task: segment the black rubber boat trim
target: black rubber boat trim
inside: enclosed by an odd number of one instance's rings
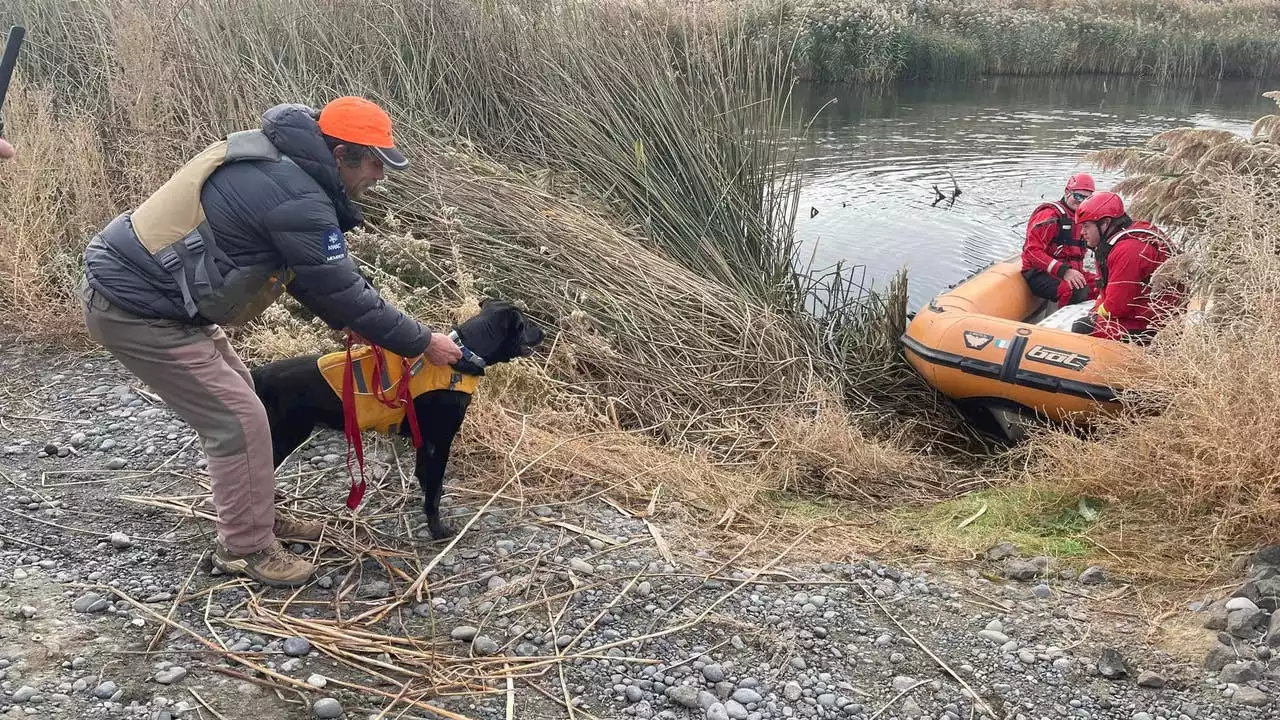
[[[1038,390],[1072,395],[1100,402],[1117,402],[1117,396],[1111,387],[1062,378],[1019,368],[1022,352],[1027,340],[1022,335],[1015,338],[1006,352],[1006,358],[1003,364],[975,359],[948,352],[930,348],[903,334],[900,340],[906,348],[928,362],[938,365],[957,368],[964,372]]]

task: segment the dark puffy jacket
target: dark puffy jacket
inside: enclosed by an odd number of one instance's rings
[[[248,160],[225,164],[210,174],[201,191],[201,201],[219,252],[213,259],[221,272],[265,263],[286,267],[295,275],[287,291],[334,329],[348,328],[394,353],[411,357],[422,353],[429,343],[431,330],[387,303],[361,275],[347,254],[344,234],[364,221],[360,211],[347,199],[335,161],[320,132],[311,107],[286,104],[269,109],[262,117],[262,132],[291,162]],[[133,235],[122,215],[91,240],[84,254],[85,275],[90,285],[118,307],[143,317],[209,324],[204,318],[187,315],[180,288]]]

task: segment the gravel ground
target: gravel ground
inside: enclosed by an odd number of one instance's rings
[[[814,558],[812,550],[740,566],[723,547],[663,555],[645,522],[598,500],[549,507],[493,502],[454,546],[429,540],[415,493],[384,481],[362,508],[376,542],[358,547],[298,546],[323,564],[315,582],[298,593],[259,587],[211,572],[212,523],[174,510],[204,507],[203,464],[193,433],[107,357],[67,355],[0,340],[0,366],[9,378],[0,404],[0,718],[373,718],[400,693],[466,718],[655,718],[692,719],[863,718],[958,720],[992,711],[999,719],[1096,718],[1195,720],[1280,717],[1280,675],[1272,667],[1265,619],[1238,602],[1215,670],[1145,645],[1142,619],[1121,609],[1133,590],[1098,568],[1061,567],[999,547],[974,568],[890,567],[866,558]],[[303,448],[282,472],[281,495],[302,509],[340,508],[345,492],[344,444],[334,432]],[[488,498],[454,478],[445,502],[460,529]],[[403,601],[409,579],[429,568],[427,595]],[[673,548],[697,548],[684,528],[662,527]],[[384,717],[437,717],[427,710],[399,705]],[[354,635],[335,639],[339,616]],[[412,679],[398,670],[421,662]],[[255,667],[226,659],[227,650]],[[428,685],[452,692],[421,694]]]

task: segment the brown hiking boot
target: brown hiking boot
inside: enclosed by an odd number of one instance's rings
[[[320,539],[324,529],[324,522],[317,520],[309,521],[296,519],[291,517],[282,515],[277,511],[274,521],[273,532],[278,539],[287,540],[307,540],[314,541]]]
[[[265,585],[276,587],[295,587],[305,584],[314,574],[315,568],[311,563],[287,551],[277,542],[273,541],[266,549],[247,555],[235,554],[218,544],[213,555],[213,563],[223,571],[228,573],[243,574]]]

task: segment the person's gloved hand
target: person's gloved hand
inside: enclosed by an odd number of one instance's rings
[[[0,159],[12,159],[16,154],[15,148],[6,140],[0,137]]]

